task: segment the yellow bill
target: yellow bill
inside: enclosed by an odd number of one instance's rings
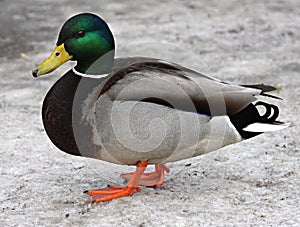
[[[39,66],[32,71],[32,75],[35,77],[41,76],[42,75],[47,74],[53,71],[61,65],[69,60],[73,58],[73,56],[68,54],[64,47],[64,44],[59,45],[61,46],[56,46],[48,58],[42,62]]]

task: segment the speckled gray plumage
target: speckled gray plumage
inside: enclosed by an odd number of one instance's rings
[[[133,165],[140,160],[149,160],[150,164],[159,163],[166,163],[196,156],[219,148],[226,145],[240,141],[241,137],[224,117],[218,117],[212,120],[207,116],[189,112],[186,112],[155,104],[132,101],[118,101],[112,102],[104,97],[96,103],[97,119],[97,130],[103,149],[101,152],[101,159],[112,162],[124,164]]]

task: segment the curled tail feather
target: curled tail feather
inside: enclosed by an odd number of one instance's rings
[[[273,131],[280,130],[289,126],[291,124],[287,124],[277,121],[276,120],[279,114],[279,108],[275,105],[260,101],[254,104],[250,104],[240,112],[234,115],[230,116],[230,119],[234,126],[244,139],[247,139],[268,131]],[[267,111],[262,115],[260,115],[257,106],[263,106]]]

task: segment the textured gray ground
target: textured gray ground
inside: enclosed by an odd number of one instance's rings
[[[73,1],[69,0],[55,1],[22,0],[16,1],[0,0],[0,23],[1,27],[0,54],[0,120],[1,124],[0,137],[1,144],[0,149],[0,226],[62,225],[67,226],[113,226],[118,225],[149,226],[246,225],[290,225],[295,226],[300,224],[299,196],[300,164],[299,160],[300,52],[300,1],[221,1],[145,1],[138,3],[134,1]],[[98,161],[70,156],[61,152],[51,144],[43,129],[40,112],[42,101],[47,91],[53,83],[72,63],[54,72],[52,76],[34,80],[29,73],[32,67],[48,55],[55,43],[58,31],[62,23],[70,16],[81,11],[92,11],[104,17],[109,23],[114,33],[119,47],[132,43],[147,41],[168,42],[189,50],[202,59],[209,67],[210,74],[220,79],[234,83],[261,83],[272,84],[278,87],[278,95],[285,99],[280,104],[282,109],[281,120],[292,122],[292,127],[283,131],[266,134],[203,156],[170,164],[171,170],[163,187],[157,190],[145,188],[132,196],[100,204],[91,204],[88,196],[82,193],[85,190],[105,186],[109,183],[123,184],[119,174],[134,169]],[[28,62],[19,56],[24,52],[31,58]]]

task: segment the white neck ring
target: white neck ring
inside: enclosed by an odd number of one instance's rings
[[[74,67],[73,69],[72,69],[75,74],[82,77],[85,77],[98,79],[107,77],[109,74],[103,74],[99,75],[87,74],[78,72]]]

